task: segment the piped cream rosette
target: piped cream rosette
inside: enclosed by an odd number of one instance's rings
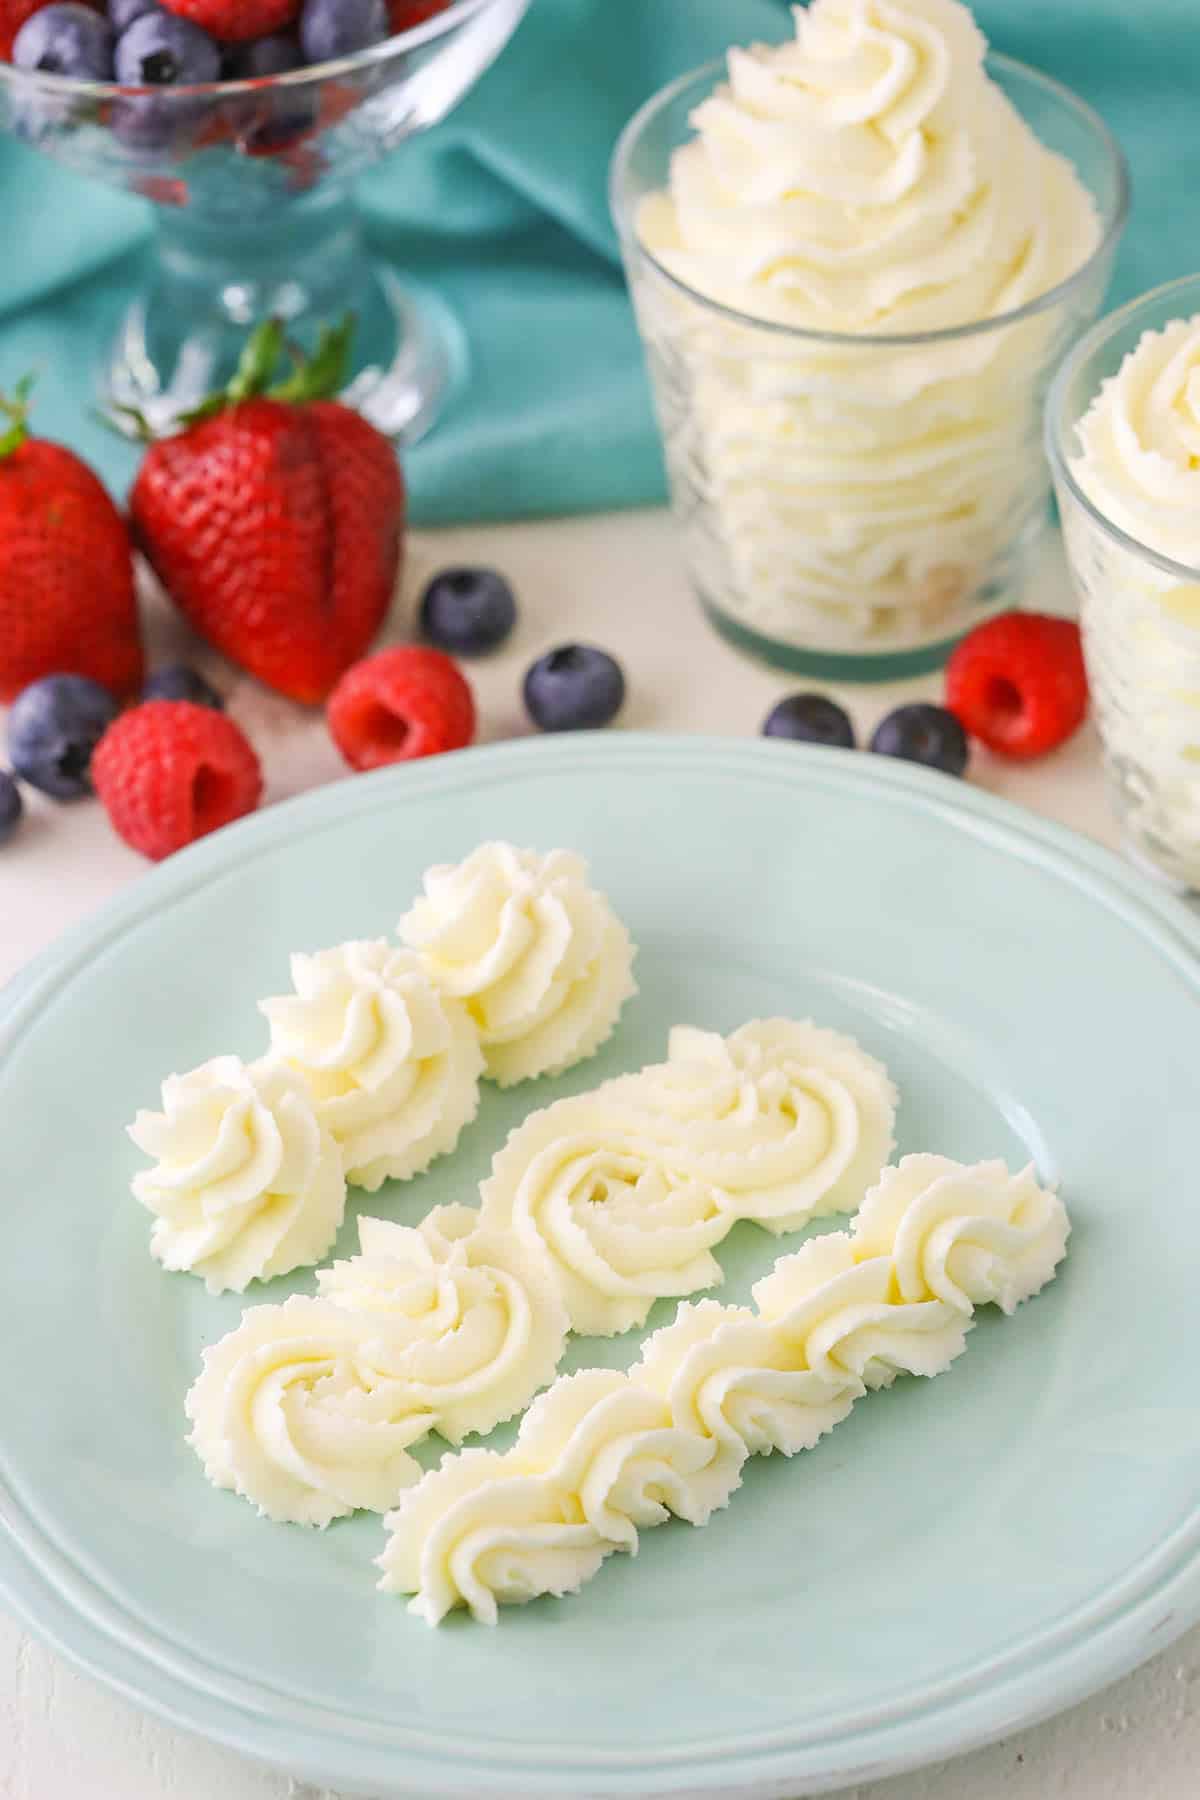
[[[374,1192],[388,1179],[407,1180],[422,1172],[437,1157],[451,1152],[478,1109],[483,1060],[474,1026],[461,1005],[441,995],[415,955],[378,940],[348,943],[313,954],[292,956],[291,969],[295,993],[259,1004],[270,1026],[272,1050],[300,1075],[311,1092],[318,1115],[342,1149],[348,1183]]]
[[[384,1512],[421,1473],[408,1448],[434,1429],[455,1444],[468,1432],[486,1432],[523,1409],[538,1390],[553,1380],[565,1341],[566,1319],[554,1288],[508,1244],[478,1229],[478,1215],[465,1207],[435,1209],[416,1230],[378,1219],[360,1220],[360,1254],[319,1273],[320,1296],[247,1309],[239,1326],[205,1353],[202,1371],[186,1398],[191,1440],[210,1480],[245,1497],[271,1519],[321,1526],[360,1507]]]
[[[466,1006],[478,1033],[489,1076],[503,1086],[562,1072],[595,1053],[611,1036],[625,1002],[634,994],[632,941],[605,896],[590,886],[587,863],[572,851],[554,850],[545,855],[501,842],[481,846],[458,865],[433,867],[424,878],[424,893],[400,922],[399,935],[421,957],[431,978],[445,994]]]
[[[976,1306],[995,1303],[1008,1313],[1050,1281],[1065,1252],[1069,1223],[1063,1203],[1028,1171],[1014,1176],[998,1161],[967,1167],[936,1156],[913,1156],[888,1170],[866,1201],[851,1233],[815,1239],[784,1259],[754,1288],[754,1309],[705,1302],[681,1307],[674,1323],[651,1336],[629,1374],[599,1369],[560,1379],[529,1409],[513,1450],[452,1455],[405,1494],[386,1522],[391,1535],[380,1562],[384,1590],[413,1595],[410,1609],[434,1625],[456,1606],[494,1624],[500,1606],[579,1590],[614,1549],[636,1550],[639,1532],[676,1515],[700,1526],[732,1497],[750,1455],[807,1449],[849,1413],[857,1397],[906,1373],[931,1376],[944,1371],[963,1350]]]
[[[305,1086],[296,1075],[270,1059],[247,1065],[235,1056],[223,1056],[162,1083],[162,1112],[139,1111],[128,1135],[155,1166],[134,1176],[133,1195],[155,1215],[151,1252],[169,1271],[189,1271],[203,1278],[211,1292],[243,1291],[252,1279],[270,1279],[317,1261],[331,1248],[344,1215],[346,1189],[338,1147],[317,1116]]]
[[[711,1253],[741,1218],[778,1233],[793,1230],[821,1214],[855,1209],[892,1150],[896,1094],[884,1068],[848,1037],[807,1024],[779,1019],[749,1023],[728,1038],[683,1027],[672,1033],[668,1061],[607,1084],[592,1094],[564,1099],[530,1116],[508,1139],[482,1189],[483,1219],[496,1232],[508,1232],[550,1268],[576,1332],[608,1336],[642,1324],[656,1299],[682,1297],[720,1283],[722,1271]]]

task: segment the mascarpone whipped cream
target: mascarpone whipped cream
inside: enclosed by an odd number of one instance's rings
[[[558,1074],[595,1053],[610,1036],[625,1002],[637,991],[632,977],[633,945],[606,898],[590,886],[586,862],[574,853],[558,849],[543,855],[500,842],[480,846],[459,865],[434,867],[424,877],[424,893],[400,922],[400,938],[421,956],[428,974],[444,994],[464,1004],[478,1032],[489,1077],[505,1086],[544,1075]]]
[[[239,1326],[204,1354],[203,1367],[187,1398],[193,1445],[214,1485],[235,1490],[271,1519],[322,1526],[355,1509],[385,1511],[421,1472],[407,1450],[434,1429],[455,1444],[470,1432],[487,1432],[522,1409],[555,1375],[565,1342],[566,1318],[555,1291],[538,1269],[526,1266],[515,1246],[478,1230],[478,1214],[462,1206],[437,1209],[416,1229],[376,1219],[360,1219],[360,1252],[318,1273],[320,1296],[247,1309]]]
[[[683,1296],[719,1283],[723,1274],[711,1251],[729,1232],[737,1215],[723,1211],[711,1184],[673,1168],[641,1111],[601,1092],[561,1100],[527,1118],[497,1155],[481,1190],[483,1222],[494,1233],[510,1233],[529,1257],[542,1260],[562,1296],[574,1332],[607,1337],[643,1324],[656,1298]]]
[[[776,1018],[748,1022],[727,1037],[683,1025],[670,1034],[667,1062],[607,1085],[602,1094],[623,1096],[645,1111],[670,1147],[672,1165],[721,1189],[721,1205],[777,1233],[795,1230],[820,1214],[855,1210],[891,1155],[898,1094],[884,1067],[851,1037],[805,1022]]]
[[[1012,1176],[1001,1160],[965,1167],[942,1156],[910,1155],[887,1173],[864,1202],[853,1226],[853,1247],[857,1260],[891,1257],[897,1293],[904,1302],[917,1304],[939,1300],[966,1313],[980,1305],[995,1304],[1008,1315],[1050,1281],[1065,1254],[1070,1227],[1067,1213],[1057,1194],[1040,1186],[1032,1167]],[[766,1299],[755,1290],[761,1310],[771,1314],[774,1304],[769,1276]]]
[[[155,1166],[133,1177],[133,1195],[155,1215],[150,1250],[168,1271],[189,1271],[203,1277],[210,1292],[243,1291],[252,1279],[267,1280],[316,1261],[330,1249],[343,1219],[346,1193],[339,1149],[317,1115],[302,1080],[272,1058],[247,1065],[235,1056],[221,1056],[184,1075],[172,1075],[162,1084],[162,1112],[139,1111],[128,1135]]]
[[[375,1192],[385,1179],[406,1180],[422,1172],[437,1157],[453,1150],[461,1133],[477,1114],[483,1060],[475,1030],[463,1006],[439,993],[417,957],[381,940],[354,942],[290,959],[294,994],[266,1000],[259,1005],[270,1026],[272,1050],[300,1074],[310,1090],[319,1117],[341,1147],[349,1183]]]
[[[394,1388],[396,1404],[427,1413],[439,1434],[457,1445],[467,1433],[486,1433],[525,1408],[534,1394],[553,1380],[565,1346],[567,1318],[557,1291],[539,1264],[510,1239],[480,1228],[478,1212],[463,1205],[435,1208],[416,1229],[377,1219],[360,1219],[360,1254],[317,1273],[320,1294],[356,1320],[362,1332],[358,1353],[363,1363]]]
[[[728,1037],[683,1027],[672,1033],[668,1061],[533,1113],[510,1135],[481,1191],[484,1221],[495,1231],[512,1231],[529,1255],[543,1257],[565,1301],[573,1331],[608,1336],[643,1324],[655,1299],[681,1297],[718,1284],[723,1275],[711,1252],[741,1218],[778,1233],[796,1229],[821,1213],[855,1210],[892,1149],[896,1093],[884,1069],[851,1039],[806,1023],[776,1019],[751,1022]]]
[[[692,518],[689,552],[700,587],[711,602],[760,634],[800,646],[885,648],[945,637],[1002,563],[1045,499],[1037,424],[1041,382],[1063,336],[1081,321],[1048,312],[1016,325],[923,345],[872,345],[871,339],[987,323],[1047,293],[1085,265],[1102,235],[1094,203],[1068,161],[1046,149],[984,69],[985,41],[958,0],[816,0],[797,10],[794,42],[730,50],[727,80],[694,110],[695,137],[673,154],[668,188],[643,200],[634,226],[639,246],[694,295],[771,326],[862,340],[830,344],[743,324],[665,283],[652,264],[633,258],[634,293],[656,376],[672,476]]]
[[[808,1448],[842,1419],[867,1389],[887,1386],[901,1373],[935,1376],[963,1351],[976,1304],[997,1302],[1009,1310],[1050,1280],[1064,1252],[1069,1225],[1061,1201],[1026,1174],[1013,1177],[1000,1162],[968,1169],[938,1157],[909,1157],[883,1175],[851,1233],[810,1241],[754,1287],[754,1310],[706,1301],[680,1307],[675,1323],[652,1335],[629,1374],[599,1369],[560,1379],[529,1409],[512,1451],[451,1457],[407,1492],[386,1521],[391,1536],[380,1560],[383,1590],[414,1595],[409,1608],[433,1625],[458,1605],[494,1624],[499,1605],[576,1591],[614,1550],[636,1551],[639,1531],[675,1515],[702,1525],[736,1490],[749,1455]]]
[[[1064,524],[1073,571],[1083,594],[1082,618],[1095,706],[1107,752],[1121,783],[1121,800],[1131,830],[1168,872],[1190,886],[1200,886],[1200,319],[1199,315],[1147,332],[1101,389],[1078,427],[1079,453],[1070,466],[1078,485],[1106,519],[1148,549],[1196,571],[1196,579],[1181,579],[1108,536],[1069,499],[1064,506]]]
[[[189,1438],[211,1483],[248,1499],[263,1516],[278,1521],[321,1527],[358,1509],[385,1511],[422,1472],[408,1451],[431,1428],[430,1414],[397,1407],[395,1392],[360,1359],[362,1333],[353,1315],[324,1300],[295,1295],[283,1304],[248,1308],[239,1327],[204,1352],[202,1372],[187,1395],[186,1410],[193,1427]]]
[[[1081,453],[1070,463],[1077,482],[1105,517],[1138,542],[1167,557],[1200,570],[1200,315],[1174,321],[1159,331],[1147,331],[1111,378],[1106,380],[1077,429]]]

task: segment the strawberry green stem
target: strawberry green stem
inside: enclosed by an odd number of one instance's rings
[[[236,372],[225,388],[214,393],[180,420],[184,428],[212,417],[229,408],[261,396],[297,405],[335,397],[345,383],[354,328],[353,315],[348,315],[336,326],[322,327],[313,355],[306,358],[286,342],[284,321],[272,317],[255,328],[245,344]],[[273,383],[272,378],[286,349],[294,364],[289,374]]]
[[[6,421],[6,428],[0,431],[0,460],[12,455],[26,442],[29,434],[28,420],[29,402],[35,379],[32,375],[27,375],[18,382],[11,400],[0,393],[0,421]]]

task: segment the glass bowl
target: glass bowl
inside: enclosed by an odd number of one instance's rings
[[[1072,577],[1080,599],[1080,615],[1094,712],[1103,743],[1111,794],[1130,855],[1179,889],[1200,894],[1200,567],[1174,560],[1141,543],[1108,516],[1084,490],[1072,466],[1080,451],[1076,428],[1106,380],[1113,376],[1146,333],[1200,314],[1200,275],[1163,285],[1105,319],[1080,341],[1060,369],[1046,408],[1046,437]],[[1173,397],[1164,384],[1155,395],[1156,406],[1171,406]],[[1183,402],[1189,374],[1185,368],[1174,377]]]
[[[640,239],[636,221],[643,200],[667,186],[673,152],[692,137],[691,114],[725,76],[723,60],[687,75],[653,97],[629,123],[614,153],[611,198],[663,433],[668,474],[692,584],[713,624],[738,646],[795,672],[832,680],[888,680],[937,668],[961,635],[985,616],[1015,604],[1049,513],[1049,478],[1041,446],[1041,413],[1051,375],[1066,348],[1099,312],[1128,207],[1128,178],[1122,153],[1100,118],[1063,86],[1009,58],[992,54],[986,70],[1044,145],[1069,159],[1096,202],[1103,229],[1093,256],[1065,281],[1019,309],[976,323],[913,335],[853,335],[807,331],[755,318],[711,299],[671,274]]]
[[[353,178],[396,146],[442,119],[483,73],[511,37],[530,0],[457,0],[401,36],[351,57],[264,80],[172,88],[132,88],[31,73],[0,63],[0,126],[70,169],[154,201],[158,227],[157,254],[148,283],[122,324],[101,380],[108,401],[140,411],[152,428],[163,429],[232,373],[249,328],[273,313],[287,321],[289,339],[310,350],[321,327],[353,311],[357,322],[349,397],[382,431],[411,443],[432,424],[453,375],[452,337],[435,310],[415,300],[366,247],[352,192]]]

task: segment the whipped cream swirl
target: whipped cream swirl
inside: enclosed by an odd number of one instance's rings
[[[727,80],[692,116],[697,136],[674,155],[670,191],[647,205],[641,223],[642,236],[663,263],[698,291],[759,319],[846,334],[916,334],[983,320],[1016,309],[1066,278],[1086,260],[1098,238],[1094,207],[1068,162],[1043,147],[984,69],[985,40],[959,0],[818,0],[795,11],[797,37],[789,44],[729,51]]]
[[[976,1304],[995,1303],[1009,1310],[1050,1280],[1064,1253],[1069,1224],[1061,1201],[1026,1173],[1012,1177],[1001,1162],[965,1168],[941,1157],[904,1158],[869,1196],[853,1232],[809,1242],[754,1287],[754,1310],[708,1302],[681,1307],[674,1324],[651,1336],[629,1374],[599,1370],[560,1379],[530,1408],[511,1452],[450,1459],[406,1494],[386,1522],[391,1536],[380,1561],[384,1590],[413,1594],[411,1609],[433,1625],[458,1605],[491,1624],[502,1604],[575,1591],[596,1573],[608,1551],[637,1549],[639,1531],[675,1515],[700,1525],[735,1492],[747,1457],[781,1449],[787,1456],[812,1445],[870,1388],[886,1387],[901,1373],[935,1376],[963,1351]]]
[[[897,1092],[884,1067],[850,1037],[804,1022],[776,1018],[750,1022],[726,1037],[684,1026],[671,1031],[667,1062],[607,1085],[602,1094],[620,1095],[648,1115],[671,1148],[672,1165],[721,1189],[721,1205],[777,1233],[795,1230],[819,1214],[852,1211],[883,1168],[893,1147]]]
[[[468,1433],[485,1433],[525,1408],[534,1394],[553,1380],[565,1345],[567,1319],[556,1289],[536,1260],[526,1257],[511,1239],[480,1228],[478,1212],[461,1205],[435,1208],[416,1229],[377,1219],[359,1220],[360,1254],[317,1273],[320,1294],[353,1317],[361,1329],[359,1356],[385,1383],[394,1384],[396,1404],[427,1413],[439,1434],[456,1444]]]
[[[1012,1176],[1000,1160],[965,1167],[942,1156],[910,1155],[888,1171],[864,1203],[854,1224],[853,1245],[857,1259],[890,1257],[898,1294],[907,1304],[939,1300],[964,1312],[981,1305],[995,1304],[1008,1315],[1050,1281],[1065,1253],[1070,1228],[1066,1211],[1056,1193],[1040,1187],[1032,1167]]]
[[[530,1254],[541,1253],[560,1288],[575,1332],[608,1336],[643,1324],[655,1299],[682,1297],[720,1283],[721,1271],[711,1252],[741,1218],[778,1233],[796,1229],[820,1213],[853,1210],[880,1172],[892,1147],[896,1092],[884,1069],[851,1039],[807,1024],[777,1019],[750,1023],[727,1038],[683,1027],[672,1033],[668,1061],[534,1113],[509,1137],[481,1191],[484,1220],[496,1231],[512,1231]]]
[[[1170,322],[1162,331],[1148,331],[1103,386],[1077,428],[1081,454],[1070,465],[1079,485],[1107,519],[1148,548],[1200,571],[1200,317]]]
[[[213,1485],[248,1498],[263,1517],[320,1527],[359,1508],[384,1512],[422,1472],[408,1448],[430,1430],[431,1415],[396,1405],[396,1395],[360,1358],[361,1333],[353,1316],[323,1300],[297,1295],[282,1304],[248,1308],[239,1327],[204,1352],[202,1372],[187,1395],[186,1409],[193,1428],[189,1439]]]
[[[400,922],[400,938],[422,957],[428,973],[443,993],[465,1004],[478,1033],[489,1077],[505,1086],[544,1075],[558,1074],[595,1053],[611,1034],[626,1000],[637,991],[632,977],[633,945],[606,898],[590,886],[586,862],[572,852],[556,850],[543,855],[501,843],[482,845],[459,865],[434,867],[424,877],[424,893]]]
[[[1069,494],[1063,496],[1063,525],[1073,574],[1081,593],[1081,615],[1093,701],[1127,834],[1145,854],[1183,887],[1200,888],[1200,331],[1199,315],[1147,332],[1100,391],[1078,427],[1080,453],[1070,464],[1079,486],[1105,518],[1140,544],[1197,572],[1194,579],[1158,567],[1140,550],[1115,541]]]
[[[270,1025],[272,1049],[304,1078],[321,1119],[341,1147],[349,1183],[375,1192],[385,1179],[406,1180],[422,1172],[437,1157],[453,1150],[463,1130],[476,1116],[483,1063],[476,1032],[463,1007],[439,993],[416,956],[379,940],[348,943],[310,955],[296,954],[290,963],[295,994],[263,1001],[260,1007]]]
[[[610,1336],[644,1322],[656,1298],[677,1297],[717,1284],[723,1277],[711,1249],[727,1235],[734,1219],[722,1211],[711,1185],[672,1168],[641,1112],[602,1092],[565,1099],[529,1116],[498,1153],[481,1191],[483,1222],[494,1233],[510,1232],[529,1256],[542,1259],[563,1297],[574,1332]]]
[[[319,1525],[359,1508],[384,1512],[421,1472],[407,1450],[433,1429],[456,1444],[469,1432],[486,1432],[524,1408],[539,1388],[553,1380],[563,1350],[567,1324],[560,1300],[540,1269],[527,1267],[516,1246],[478,1230],[478,1214],[462,1206],[437,1209],[416,1229],[376,1219],[360,1219],[360,1253],[317,1274],[321,1296],[248,1309],[238,1327],[209,1350],[187,1401],[194,1445],[215,1485],[236,1490],[272,1519]]]
[[[133,1177],[133,1195],[155,1215],[150,1250],[167,1270],[193,1272],[205,1280],[210,1292],[243,1291],[252,1279],[267,1280],[316,1261],[330,1249],[343,1219],[346,1191],[338,1147],[317,1116],[305,1086],[297,1076],[272,1058],[247,1065],[235,1056],[223,1056],[162,1083],[162,1112],[139,1111],[128,1135],[155,1166]]]
[[[874,345],[871,340],[988,323],[1053,290],[1086,264],[1101,240],[1096,206],[1069,163],[1042,145],[984,68],[985,41],[958,0],[816,0],[797,9],[793,42],[730,51],[727,80],[693,112],[696,136],[674,153],[668,188],[643,200],[636,221],[631,270],[638,312],[656,374],[669,464],[686,523],[686,548],[696,582],[710,602],[762,636],[803,647],[883,650],[936,641],[953,631],[990,580],[1012,580],[1007,561],[1043,507],[1046,483],[1038,441],[1041,389],[1059,351],[1100,302],[1102,282],[1025,321],[934,343]],[[762,331],[752,321],[839,336],[841,343]],[[740,316],[717,313],[662,278],[661,270]]]

